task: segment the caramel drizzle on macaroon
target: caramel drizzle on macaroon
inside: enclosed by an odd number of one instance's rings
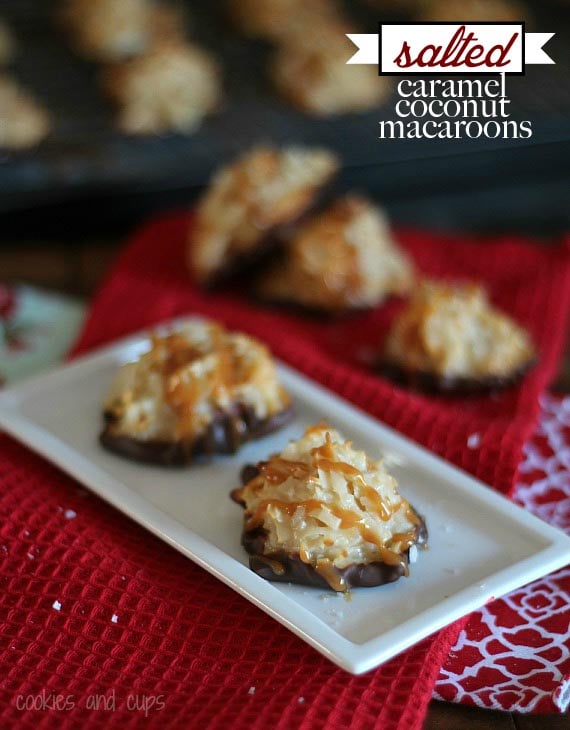
[[[198,427],[195,405],[200,399],[232,388],[236,381],[235,357],[225,330],[212,322],[209,326],[209,347],[206,349],[198,347],[181,334],[173,333],[163,338],[153,337],[153,350],[156,354],[157,365],[162,375],[165,400],[177,416],[177,431],[179,436],[194,435]],[[201,378],[189,376],[188,368],[192,363],[212,353],[216,355],[215,365]]]
[[[154,367],[161,375],[165,401],[175,414],[177,434],[178,438],[193,437],[200,431],[201,416],[196,409],[197,402],[211,398],[215,400],[225,393],[229,393],[230,397],[234,388],[254,377],[256,367],[252,364],[247,365],[235,350],[229,332],[215,322],[206,323],[207,335],[202,344],[198,345],[190,341],[181,333],[174,332],[163,337],[153,334],[151,351]],[[190,366],[196,361],[210,356],[214,358],[212,366],[198,376],[190,371]],[[283,390],[284,401],[288,397]]]
[[[240,497],[246,489],[258,491],[266,481],[277,486],[291,477],[300,480],[309,480],[318,478],[318,471],[339,473],[346,477],[348,482],[358,481],[365,497],[371,501],[379,518],[387,522],[395,512],[404,506],[408,520],[417,526],[420,520],[406,500],[389,506],[374,488],[367,484],[361,471],[355,467],[337,459],[332,439],[328,430],[322,445],[311,450],[312,464],[287,460],[278,455],[258,465],[260,473],[240,490]],[[389,542],[390,547],[365,523],[363,514],[332,505],[322,500],[313,499],[290,502],[278,499],[265,499],[260,501],[254,512],[247,518],[245,528],[249,532],[263,525],[265,515],[270,508],[276,508],[291,518],[299,508],[311,513],[324,508],[340,520],[340,529],[356,528],[363,540],[377,546],[382,561],[388,565],[402,567],[404,574],[408,575],[408,562],[403,554],[416,540],[416,529],[393,535]],[[335,591],[346,591],[344,580],[332,561],[323,558],[314,561],[302,545],[298,554],[302,561],[311,565]],[[319,432],[327,428],[323,423],[306,430],[306,435]]]

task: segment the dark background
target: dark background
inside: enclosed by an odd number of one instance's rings
[[[74,56],[54,20],[55,0],[1,0],[0,14],[15,30],[21,49],[12,71],[50,108],[56,125],[50,137],[34,151],[0,156],[0,241],[58,238],[72,241],[85,235],[121,234],[153,212],[191,204],[215,167],[259,141],[292,142],[329,146],[338,151],[346,165],[338,187],[363,189],[383,203],[395,221],[408,225],[489,232],[515,231],[550,237],[570,228],[570,68],[570,14],[553,1],[529,6],[529,30],[557,32],[546,48],[557,65],[528,67],[526,76],[506,79],[513,118],[532,120],[534,134],[530,140],[478,140],[446,141],[378,140],[378,120],[396,118],[391,99],[380,109],[367,113],[318,120],[293,110],[278,99],[264,76],[265,63],[271,52],[269,45],[240,38],[226,22],[221,0],[188,2],[190,35],[222,59],[227,100],[222,111],[207,120],[197,134],[190,137],[175,135],[150,138],[131,138],[114,130],[112,111],[97,86],[99,68]],[[364,32],[375,32],[380,14],[355,1],[345,4]]]

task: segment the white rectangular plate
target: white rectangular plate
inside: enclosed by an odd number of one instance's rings
[[[279,366],[281,379],[293,396],[297,417],[286,429],[246,446],[234,457],[217,457],[211,462],[176,471],[136,464],[101,450],[97,439],[101,424],[101,403],[118,367],[148,348],[148,338],[143,332],[0,394],[0,426],[247,598],[347,671],[357,674],[368,671],[442,627],[487,602],[570,562],[570,539],[459,470],[417,446],[284,365]],[[409,578],[386,586],[353,590],[351,602],[319,589],[266,582],[249,570],[247,556],[241,546],[242,510],[228,498],[230,490],[238,485],[240,468],[244,463],[257,462],[302,434],[305,427],[324,418],[373,456],[384,454],[404,494],[425,518],[430,532],[429,551],[420,551]]]

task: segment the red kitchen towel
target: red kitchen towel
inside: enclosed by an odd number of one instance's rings
[[[0,439],[0,727],[4,730],[127,728],[235,729],[242,730],[344,728],[420,730],[440,666],[457,636],[461,621],[368,674],[357,677],[347,674],[213,577],[85,490],[64,474],[5,436]]]
[[[350,677],[213,578],[88,493],[61,472],[4,436],[0,441],[0,726],[23,728],[170,727],[303,728],[336,727],[420,728],[440,667],[461,628],[457,623],[363,677]],[[541,363],[520,387],[496,399],[480,398],[462,404],[412,395],[364,371],[359,361],[380,339],[390,307],[335,323],[310,322],[250,305],[239,292],[206,296],[194,290],[184,271],[184,247],[188,216],[178,216],[155,222],[141,231],[124,253],[94,305],[77,352],[169,317],[192,312],[211,315],[266,339],[278,355],[372,413],[506,491],[512,485],[520,451],[537,411],[537,396],[553,372],[560,348],[570,293],[570,265],[566,248],[539,249],[513,240],[474,243],[409,233],[401,238],[426,273],[484,278],[497,301],[531,328],[541,351]],[[481,444],[477,450],[468,447],[467,441],[475,433]]]
[[[196,313],[218,318],[229,326],[242,329],[267,341],[275,354],[376,417],[502,491],[510,492],[524,443],[529,439],[538,413],[538,399],[555,372],[564,337],[570,301],[570,239],[557,246],[539,246],[513,238],[480,241],[405,231],[398,237],[425,275],[477,280],[486,283],[494,302],[531,330],[540,354],[539,364],[528,374],[521,386],[493,396],[459,399],[426,397],[395,386],[371,373],[364,363],[378,349],[397,303],[335,321],[310,319],[254,305],[239,286],[229,293],[204,294],[191,284],[185,263],[186,241],[191,220],[187,214],[160,219],[139,231],[123,254],[94,305],[76,353],[177,315]],[[475,438],[479,448],[468,448]]]

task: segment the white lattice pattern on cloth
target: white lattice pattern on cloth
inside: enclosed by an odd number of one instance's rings
[[[570,566],[516,591],[473,614],[441,671],[434,693],[434,698],[503,710],[525,712],[564,712],[570,705]],[[540,421],[534,436],[525,448],[514,499],[541,518],[570,533],[570,397],[562,398],[546,395],[542,398]]]

